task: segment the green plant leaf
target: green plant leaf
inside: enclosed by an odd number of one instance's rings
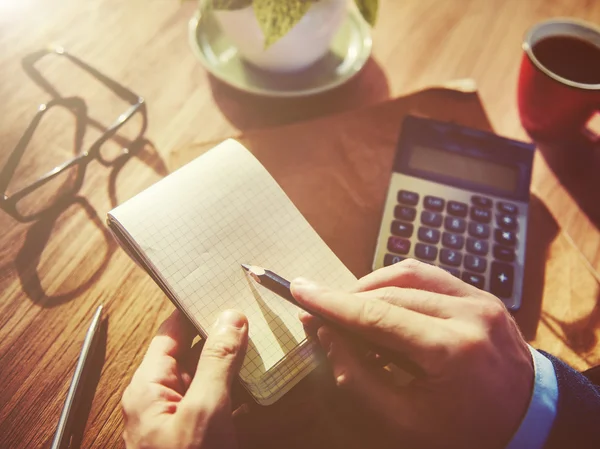
[[[360,12],[363,17],[371,26],[375,26],[376,21],[377,17],[378,7],[378,0],[354,0]]]
[[[220,10],[233,10],[242,9],[249,6],[253,3],[253,0],[200,0],[200,7],[203,12],[209,9]]]
[[[221,10],[231,10],[242,9],[251,5],[254,2],[251,0],[211,0],[212,6],[214,9]]]
[[[272,45],[292,29],[300,20],[308,10],[312,4],[313,0],[252,0],[255,15],[262,30],[265,37],[265,49]]]

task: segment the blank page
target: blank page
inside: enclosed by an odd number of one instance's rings
[[[311,350],[306,348],[305,333],[297,317],[298,308],[254,282],[241,267],[242,263],[263,266],[290,280],[300,275],[333,287],[348,288],[356,279],[321,239],[262,165],[239,143],[229,139],[110,212],[109,221],[111,227],[117,226],[126,237],[130,246],[160,282],[173,301],[186,312],[201,333],[206,336],[220,313],[229,308],[237,309],[248,317],[250,341],[246,357],[240,374],[242,381],[259,402],[271,402],[279,390],[287,390],[310,370],[303,369],[302,360],[311,358]],[[285,364],[287,354],[292,354],[296,359]],[[260,383],[268,379],[268,385]]]

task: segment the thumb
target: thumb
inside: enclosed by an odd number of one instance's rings
[[[189,400],[200,404],[204,410],[221,406],[229,402],[229,397],[232,381],[239,372],[245,355],[248,337],[248,321],[244,315],[234,310],[228,310],[223,313],[217,321],[212,332],[207,339],[202,350],[195,375],[185,396],[184,400]]]

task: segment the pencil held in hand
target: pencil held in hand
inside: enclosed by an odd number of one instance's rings
[[[320,314],[306,307],[298,302],[293,296],[290,288],[291,284],[286,279],[271,271],[264,268],[247,264],[242,264],[242,266],[253,279],[259,284],[280,296],[301,309],[320,319],[326,324],[342,333],[347,335],[353,340],[364,340],[357,334],[342,326],[324,317]],[[388,363],[392,363],[406,370],[416,376],[422,375],[422,369],[413,363],[405,357],[378,345],[368,342],[363,342],[366,343],[371,352],[378,355],[380,360],[384,360]]]

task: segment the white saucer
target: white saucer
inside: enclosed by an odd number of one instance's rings
[[[240,56],[236,48],[223,33],[219,25],[211,14],[200,16],[199,11],[189,24],[189,38],[192,49],[206,69],[218,79],[240,90],[256,94],[275,97],[295,97],[311,95],[332,89],[348,81],[362,69],[370,56],[372,45],[370,29],[357,10],[351,9],[332,42],[329,53],[312,66],[302,71],[291,74],[283,74],[262,70],[244,61]]]

